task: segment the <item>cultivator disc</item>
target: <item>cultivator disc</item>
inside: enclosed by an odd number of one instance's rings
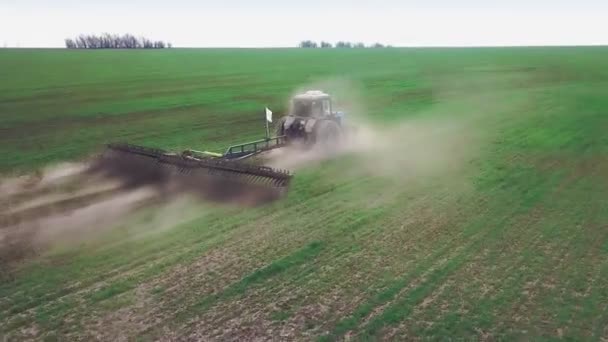
[[[264,166],[254,165],[240,161],[230,160],[214,157],[195,157],[186,153],[179,154],[158,149],[128,144],[109,144],[108,147],[111,151],[117,152],[125,156],[142,157],[149,160],[155,160],[159,166],[163,166],[172,172],[177,172],[186,176],[191,175],[207,175],[220,177],[223,180],[227,180],[235,182],[274,187],[286,187],[288,186],[292,176],[288,170],[279,170]]]

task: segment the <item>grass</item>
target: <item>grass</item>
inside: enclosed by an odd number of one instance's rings
[[[128,291],[134,288],[135,284],[127,280],[125,281],[121,280],[110,285],[95,292],[90,296],[90,300],[95,303],[101,301],[106,300],[117,295]]]
[[[219,300],[225,300],[232,297],[244,294],[249,287],[262,282],[289,269],[305,262],[314,257],[321,252],[322,247],[322,243],[314,241],[290,255],[274,261],[268,265],[256,270],[252,273],[244,277],[239,281],[231,285],[219,293],[205,298],[191,307],[184,313],[180,313],[180,317],[192,315],[192,311],[199,312],[206,310]]]
[[[2,50],[0,56],[0,172],[6,176],[30,172],[55,162],[85,158],[109,141],[122,140],[174,149],[190,148],[213,150],[263,135],[262,109],[267,105],[279,114],[296,88],[319,87],[336,94],[336,99],[388,133],[399,127],[415,127],[395,139],[395,146],[362,169],[357,154],[299,169],[286,200],[248,209],[199,203],[200,216],[159,233],[121,240],[128,226],[111,231],[103,240],[51,251],[21,265],[12,279],[0,284],[0,337],[46,339],[249,339],[257,337],[304,340],[339,340],[351,335],[355,340],[462,339],[547,339],[600,340],[608,337],[608,136],[604,133],[608,123],[608,49],[603,47],[553,48],[321,50],[224,50],[108,51]],[[434,151],[453,148],[439,167],[415,169]],[[413,161],[387,173],[369,171],[385,167],[383,159]],[[155,227],[143,212],[134,214],[132,225]]]

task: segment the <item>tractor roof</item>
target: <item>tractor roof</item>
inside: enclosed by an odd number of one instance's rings
[[[311,90],[304,93],[296,95],[293,99],[296,100],[308,100],[327,99],[331,96],[327,94],[322,91],[316,90]]]

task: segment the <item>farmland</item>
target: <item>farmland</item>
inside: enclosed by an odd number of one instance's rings
[[[157,217],[158,202],[141,209],[90,239],[68,244],[57,243],[20,261],[0,283],[0,339],[88,340],[93,339],[307,340],[448,338],[497,339],[569,338],[576,340],[602,340],[608,336],[608,47],[565,48],[254,50],[177,49],[157,51],[0,50],[0,170],[4,179],[34,173],[55,163],[83,161],[111,141],[125,141],[177,150],[188,148],[218,150],[232,143],[256,139],[265,133],[261,110],[267,105],[279,114],[287,109],[287,100],[298,89],[322,87],[336,96],[371,137],[337,158],[299,165],[287,197],[255,208],[195,200]]]

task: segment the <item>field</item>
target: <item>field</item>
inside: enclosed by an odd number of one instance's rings
[[[43,174],[52,163],[84,161],[110,141],[125,141],[174,149],[190,148],[216,150],[232,143],[258,138],[264,134],[262,111],[265,105],[280,113],[287,109],[287,100],[298,89],[323,87],[352,112],[367,138],[339,157],[300,164],[287,197],[258,207],[194,200],[157,201],[136,210],[92,236],[69,243],[59,239],[15,262],[4,272],[0,285],[0,339],[100,340],[339,340],[480,339],[539,339],[608,340],[608,47],[556,48],[284,50],[220,50],[112,51],[0,50],[0,168],[5,184],[22,174]],[[0,192],[0,218],[8,216],[12,198]]]

